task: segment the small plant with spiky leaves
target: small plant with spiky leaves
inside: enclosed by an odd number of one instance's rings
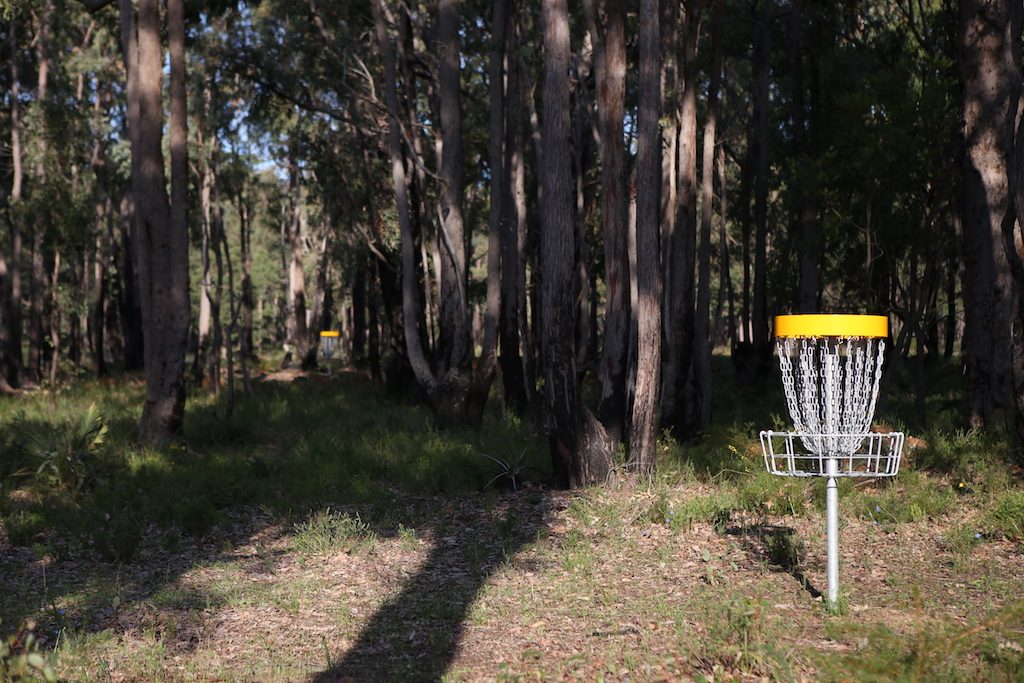
[[[79,419],[73,419],[59,424],[39,423],[28,420],[23,414],[17,417],[12,426],[15,445],[29,458],[38,463],[35,473],[38,479],[56,488],[61,488],[77,493],[93,478],[96,456],[106,439],[108,429],[94,402]]]
[[[536,468],[526,465],[527,449],[523,449],[519,457],[514,463],[498,458],[492,456],[486,453],[481,453],[482,456],[497,464],[502,469],[499,473],[490,479],[484,487],[489,488],[497,482],[506,477],[511,483],[512,491],[518,491],[518,482],[521,478],[523,472],[530,470],[537,471]]]

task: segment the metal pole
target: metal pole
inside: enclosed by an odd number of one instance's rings
[[[839,552],[838,489],[836,476],[838,472],[838,461],[834,458],[829,458],[827,462],[826,506],[827,520],[827,600],[830,606],[835,606],[837,602],[839,593]]]

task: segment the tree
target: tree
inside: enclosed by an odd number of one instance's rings
[[[140,0],[137,18],[131,0],[120,0],[122,40],[128,83],[128,124],[131,141],[133,202],[138,240],[136,244],[143,330],[146,397],[138,433],[145,442],[160,444],[181,437],[185,402],[184,368],[190,312],[189,301],[188,246],[186,219],[187,179],[187,136],[185,76],[185,36],[182,0],[168,0],[167,28],[171,70],[170,103],[171,196],[167,195],[162,146],[163,125],[161,20],[158,0]]]
[[[969,385],[969,421],[976,426],[988,424],[996,407],[1009,407],[1011,394],[1011,325],[1013,286],[1007,242],[1004,238],[1004,223],[1013,219],[1008,170],[1014,121],[1013,113],[1018,104],[1013,95],[1019,88],[1019,74],[1012,74],[1013,52],[1020,50],[1020,27],[1014,29],[1012,20],[1019,10],[1013,1],[983,2],[961,0],[959,7],[960,28],[959,69],[963,95],[964,185],[962,202],[965,264],[964,299],[966,316],[965,353]]]
[[[640,0],[640,64],[637,163],[637,204],[636,217],[637,271],[637,369],[630,438],[630,460],[638,471],[645,474],[652,473],[655,464],[661,365],[661,278],[659,268],[659,230],[661,174],[661,140],[658,122],[661,113],[659,12],[657,0]]]

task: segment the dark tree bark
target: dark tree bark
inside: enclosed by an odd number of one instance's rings
[[[1019,11],[1013,0],[993,2],[960,0],[959,69],[963,96],[964,154],[963,224],[965,265],[964,300],[966,318],[965,347],[969,387],[969,418],[972,425],[979,426],[990,422],[996,408],[1011,405],[1011,301],[1013,284],[1004,229],[1011,208],[1007,159],[1010,154],[1013,128],[1014,92],[1019,86],[1019,73],[1014,83],[1012,51],[1020,46],[1012,44],[1011,17]]]
[[[697,213],[696,173],[697,167],[697,112],[696,97],[697,51],[700,32],[700,6],[703,0],[687,0],[684,5],[680,45],[682,77],[682,86],[678,95],[676,114],[679,122],[678,151],[677,212],[674,229],[665,236],[665,305],[664,340],[665,353],[662,382],[662,421],[675,429],[677,437],[682,437],[691,428],[693,403],[691,373],[695,315],[695,284]]]
[[[1024,444],[1024,81],[1024,7],[1020,3],[1010,2],[1007,9],[1009,17],[1004,62],[1011,88],[1009,122],[1011,129],[1009,134],[1012,140],[1008,172],[1008,181],[1014,213],[1005,217],[1002,224],[1005,247],[1007,251],[1015,286],[1014,297],[1017,307],[1012,311],[1011,344],[1011,366],[1013,375],[1014,421],[1018,445]]]
[[[604,339],[598,375],[601,389],[597,415],[612,440],[623,441],[626,434],[626,378],[628,370],[630,307],[628,239],[628,208],[626,190],[625,150],[623,140],[623,123],[625,112],[626,49],[625,32],[625,4],[613,0],[605,3],[606,15],[604,32],[601,36],[595,0],[589,0],[585,4],[589,26],[595,41],[596,59],[597,105],[601,137],[601,166],[602,230],[604,245],[605,282]]]
[[[32,376],[37,382],[43,379],[44,361],[47,357],[45,345],[52,337],[49,323],[52,319],[46,319],[44,298],[50,278],[46,265],[48,260],[44,252],[46,233],[51,221],[48,213],[44,210],[37,218],[33,233],[31,273],[29,284],[29,369]],[[47,104],[50,57],[50,43],[54,8],[52,0],[44,0],[35,42],[37,50],[37,73],[36,104],[44,110]],[[46,192],[47,166],[43,153],[37,155],[33,181],[37,187],[36,191]],[[38,135],[44,141],[47,137],[47,117],[43,114]],[[54,351],[52,344],[49,350],[51,358]],[[40,145],[42,151],[46,145]]]
[[[629,445],[630,461],[638,472],[646,474],[652,473],[655,466],[661,367],[661,282],[659,262],[661,163],[661,140],[658,122],[661,113],[659,8],[657,0],[640,0],[640,62],[637,160],[637,218],[636,222],[638,307],[637,312],[637,371]]]
[[[757,148],[754,183],[754,212],[755,234],[752,324],[752,337],[753,351],[757,359],[766,359],[770,353],[767,295],[767,246],[768,212],[769,132],[769,101],[771,38],[771,23],[774,17],[773,3],[769,0],[763,0],[759,11],[755,52],[754,113]],[[758,362],[759,369],[767,367],[767,363]]]
[[[526,220],[523,118],[522,113],[525,107],[522,101],[519,59],[516,52],[520,35],[517,3],[513,1],[509,6],[504,57],[507,72],[506,81],[503,165],[506,176],[500,216],[501,244],[501,270],[500,363],[506,409],[521,415],[526,413],[528,402],[528,395],[521,343],[525,329],[525,274],[524,269]]]
[[[170,105],[171,196],[167,194],[161,141],[163,123],[161,22],[158,0],[140,0],[137,27],[131,1],[121,0],[123,35],[128,34],[124,50],[129,57],[129,125],[132,141],[133,195],[139,235],[137,246],[147,392],[139,427],[140,438],[147,443],[161,444],[181,437],[185,400],[184,370],[189,318],[188,238],[186,222],[187,168],[184,27],[182,0],[168,0],[168,38],[171,76]]]
[[[4,373],[6,382],[12,387],[19,387],[22,380],[23,369],[21,300],[22,296],[21,276],[22,234],[21,207],[24,177],[21,138],[20,88],[18,62],[17,20],[12,19],[9,25],[8,36],[10,46],[11,112],[11,138],[12,184],[9,199],[10,209],[7,213],[11,235],[11,258],[6,270],[4,298],[5,327]]]
[[[305,362],[309,349],[309,332],[307,328],[305,275],[303,262],[305,242],[303,234],[304,217],[302,207],[302,198],[300,172],[294,150],[295,142],[289,160],[289,182],[290,208],[287,231],[288,259],[288,283],[287,300],[288,306],[287,329],[288,341],[293,350],[294,358],[301,364]]]
[[[703,138],[699,267],[699,276],[694,333],[694,349],[693,358],[695,393],[694,419],[698,427],[705,430],[710,425],[712,390],[711,353],[714,342],[710,334],[711,268],[711,241],[714,206],[715,151],[719,88],[721,79],[722,58],[720,30],[724,0],[713,0],[713,16],[711,28],[712,57],[707,109]]]
[[[440,370],[443,375],[450,369],[461,369],[467,354],[469,338],[469,327],[466,291],[467,280],[465,239],[462,206],[463,183],[462,178],[462,154],[458,0],[439,0],[437,32],[439,62],[438,67],[438,93],[440,126],[443,137],[439,177],[441,185],[440,196],[442,222],[440,229],[441,268],[440,275]]]
[[[571,165],[569,83],[570,34],[566,0],[551,0],[543,4],[542,15],[544,58],[542,136],[544,151],[541,167],[543,198],[541,205],[541,296],[542,313],[541,337],[552,463],[556,484],[565,487],[600,482],[606,478],[610,464],[611,444],[602,427],[580,402],[576,382],[574,343],[575,329],[572,279],[575,260],[572,169]]]
[[[137,264],[139,231],[137,225],[133,199],[129,191],[121,197],[119,225],[119,255],[118,270],[121,277],[117,279],[118,291],[118,306],[122,343],[121,347],[122,363],[126,371],[137,371],[144,368],[144,338]]]
[[[804,24],[803,0],[791,0],[791,72],[793,127],[793,151],[797,164],[796,178],[792,190],[792,206],[791,227],[797,237],[799,278],[796,304],[798,312],[811,313],[818,311],[819,267],[821,248],[815,204],[808,190],[807,163],[811,157],[807,139],[803,77],[803,46]]]

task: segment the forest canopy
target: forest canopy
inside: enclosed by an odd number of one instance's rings
[[[963,425],[982,426],[1008,420],[1024,431],[1024,240],[1021,3],[875,0],[836,4],[803,0],[539,1],[333,2],[298,0],[186,3],[181,0],[7,0],[2,4],[0,76],[0,384],[5,392],[58,384],[83,374],[143,371],[147,389],[138,432],[143,441],[163,443],[180,439],[187,389],[224,393],[230,415],[237,385],[249,392],[255,362],[283,350],[286,364],[315,368],[321,330],[339,330],[342,361],[430,407],[439,425],[480,425],[488,399],[548,435],[554,482],[561,487],[601,482],[614,470],[652,471],[658,434],[690,439],[711,425],[716,352],[728,353],[737,376],[753,379],[771,372],[772,316],[790,312],[870,312],[889,316],[888,358],[918,397],[916,420],[927,423],[925,368],[940,361],[961,363],[968,381],[967,403],[957,407]]]

